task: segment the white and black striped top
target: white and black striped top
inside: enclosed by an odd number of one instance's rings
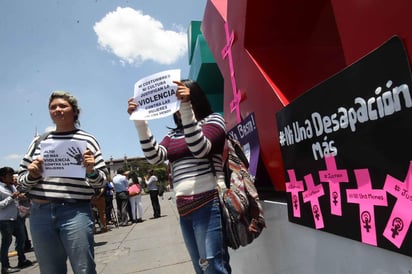
[[[222,157],[226,136],[225,125],[223,117],[217,113],[213,113],[200,121],[196,121],[192,108],[190,103],[182,103],[180,109],[183,127],[183,132],[178,130],[173,130],[164,138],[160,144],[156,142],[145,121],[135,121],[135,125],[138,130],[141,146],[147,160],[152,164],[157,164],[169,160],[171,164],[173,185],[176,196],[189,196],[205,192],[216,189],[216,179],[211,168],[211,158],[214,164],[219,183],[224,183],[222,168]]]
[[[80,129],[73,130],[75,131],[61,133],[51,132],[44,140],[63,140],[67,141],[74,140],[87,142],[87,148],[94,154],[95,162],[94,168],[97,173],[97,177],[89,178],[85,176],[85,178],[55,177],[51,177],[41,178],[37,180],[29,180],[27,169],[30,163],[40,155],[40,144],[35,141],[40,137],[35,138],[30,145],[29,148],[20,165],[18,178],[19,190],[23,192],[28,192],[31,198],[43,199],[62,202],[89,201],[94,193],[94,188],[102,187],[107,179],[108,172],[98,143],[94,136]]]

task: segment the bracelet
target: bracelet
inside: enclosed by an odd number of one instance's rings
[[[94,169],[93,170],[91,173],[87,173],[86,176],[88,178],[92,179],[96,179],[98,177],[99,173]]]

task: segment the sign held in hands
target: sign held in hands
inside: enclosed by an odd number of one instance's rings
[[[81,178],[85,178],[86,171],[83,162],[83,154],[86,150],[87,144],[85,141],[75,141],[53,140],[45,140],[40,143],[41,155],[44,161],[43,168],[43,177],[64,177]]]
[[[147,120],[163,118],[171,115],[180,108],[180,100],[177,99],[176,95],[177,85],[172,82],[176,80],[180,81],[180,70],[177,69],[160,72],[141,79],[135,83],[134,92],[134,99],[138,106],[136,110],[130,115],[130,120]]]

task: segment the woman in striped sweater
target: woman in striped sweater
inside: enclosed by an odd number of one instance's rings
[[[174,81],[177,86],[176,97],[181,100],[180,110],[174,114],[174,120],[177,126],[167,134],[159,144],[155,139],[148,126],[147,121],[139,120],[134,121],[139,137],[142,149],[147,160],[152,164],[158,164],[168,160],[171,167],[173,186],[175,192],[177,208],[180,215],[180,223],[186,246],[190,255],[196,273],[231,273],[228,250],[223,232],[219,202],[216,189],[218,183],[221,187],[225,187],[222,166],[222,155],[224,147],[226,130],[223,117],[219,113],[214,113],[206,96],[196,82],[190,80]],[[138,108],[137,102],[129,98],[128,111],[129,115]],[[211,167],[213,162],[216,173],[216,177]]]
[[[80,109],[76,98],[67,92],[56,91],[51,94],[49,101],[49,114],[56,127],[54,131],[34,139],[20,165],[18,181],[20,191],[28,193],[32,201],[30,220],[30,227],[35,253],[42,274],[67,273],[66,261],[68,256],[74,273],[96,273],[94,257],[94,241],[93,232],[94,226],[91,215],[90,200],[94,193],[94,188],[103,187],[108,173],[98,142],[91,134],[77,128]],[[64,160],[65,167],[75,165],[76,175],[73,174],[73,169],[63,172],[59,168],[57,172],[44,174],[45,168],[61,167],[57,162],[53,166],[53,154],[45,160],[41,155],[47,156],[44,147],[47,143],[48,147],[59,147],[68,148],[65,156],[58,155],[60,160]]]

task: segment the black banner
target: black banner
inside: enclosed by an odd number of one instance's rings
[[[412,86],[410,68],[407,56],[401,41],[398,37],[393,37],[383,45],[352,65],[304,94],[277,113],[280,142],[286,175],[286,190],[288,194],[288,212],[290,221],[407,255],[412,256],[412,133],[412,98],[410,89]]]

